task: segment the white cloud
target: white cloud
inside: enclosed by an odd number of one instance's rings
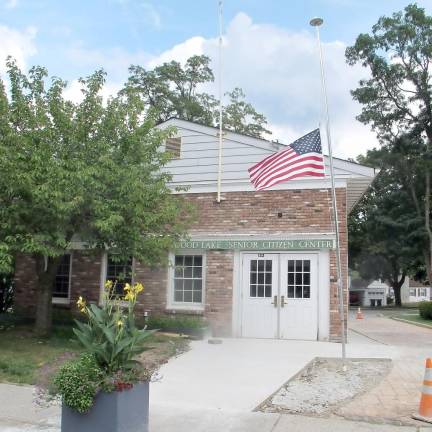
[[[316,38],[312,32],[293,32],[270,24],[256,24],[245,13],[239,13],[228,25],[224,38],[223,63],[223,85],[226,92],[236,86],[243,88],[248,98],[258,110],[266,114],[272,134],[271,139],[287,143],[317,127],[319,123],[323,121],[319,63]],[[341,157],[354,157],[377,144],[377,140],[368,127],[359,123],[354,117],[360,113],[360,107],[351,97],[350,90],[357,87],[359,79],[366,76],[366,71],[359,67],[351,67],[346,64],[344,55],[346,46],[341,40],[323,43],[328,89],[332,137],[335,155]],[[217,71],[218,59],[218,45],[217,38],[204,39],[199,37],[194,37],[164,52],[149,62],[150,66],[174,59],[182,62],[192,54],[208,54],[213,60],[213,70]],[[208,89],[216,94],[217,76],[216,82]]]
[[[151,58],[151,56],[141,51],[131,53],[121,48],[114,48],[104,51],[88,49],[79,45],[67,50],[66,54],[69,60],[80,66],[86,68],[91,73],[97,69],[102,68],[108,73],[108,79],[121,82],[127,78],[128,67],[132,64],[146,64]]]
[[[273,132],[272,139],[288,143],[315,128],[323,122],[319,62],[316,38],[312,31],[294,32],[274,25],[254,23],[250,17],[240,12],[228,25],[224,36],[223,69],[223,86],[226,92],[237,86],[243,88],[248,98],[259,111],[264,113],[269,122],[269,127]],[[354,157],[377,144],[377,140],[368,127],[359,123],[354,117],[360,113],[361,108],[351,97],[350,90],[357,87],[359,79],[365,77],[367,72],[361,68],[348,66],[345,61],[345,43],[339,41],[323,42],[328,89],[332,136],[335,157]],[[103,67],[108,73],[107,91],[118,89],[127,77],[127,69],[130,64],[140,64],[149,68],[174,59],[183,63],[193,54],[205,54],[212,58],[212,68],[216,73],[218,66],[218,39],[195,36],[155,56],[144,52],[131,53],[118,48],[103,52],[76,47],[68,53],[72,60],[93,70],[97,67]],[[206,86],[206,90],[217,94],[217,76],[215,83]],[[69,91],[77,96],[76,86],[72,82]]]
[[[18,66],[24,70],[27,66],[27,62],[28,58],[36,54],[37,50],[35,43],[35,39],[37,31],[35,27],[29,27],[22,31],[16,30],[0,24],[0,74],[4,75],[5,69],[5,62],[7,57],[11,56],[16,59]]]
[[[152,4],[147,2],[142,2],[141,5],[144,14],[143,15],[145,20],[156,29],[160,29],[162,23],[160,14]]]
[[[71,100],[72,102],[79,103],[83,100],[82,85],[78,80],[73,80],[69,82],[65,90],[64,89],[64,94],[65,98]],[[105,102],[111,96],[117,94],[122,87],[121,84],[108,81],[103,87],[101,93],[100,93]]]
[[[202,37],[197,36],[189,39],[182,43],[176,45],[172,48],[166,51],[159,55],[154,57],[148,62],[146,66],[151,69],[165,62],[175,60],[183,64],[185,63],[187,59],[193,55],[200,55],[205,53],[204,51],[207,41]]]
[[[18,5],[18,0],[3,0],[2,2],[5,8],[8,9],[13,9],[17,7]]]

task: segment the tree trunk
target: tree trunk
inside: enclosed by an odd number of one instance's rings
[[[396,307],[400,307],[402,306],[401,293],[401,288],[404,282],[406,277],[406,275],[404,272],[399,280],[397,276],[391,281],[391,285],[394,291],[395,297],[395,305]]]
[[[395,306],[400,307],[402,306],[401,295],[401,287],[397,284],[393,286],[393,288],[395,296]]]
[[[36,255],[36,267],[38,283],[36,306],[36,312],[35,331],[38,336],[49,336],[51,332],[52,322],[52,290],[58,268],[60,261],[60,257],[53,258],[45,257],[41,255]]]

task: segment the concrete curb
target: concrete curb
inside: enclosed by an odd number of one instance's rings
[[[420,327],[427,328],[432,330],[432,325],[425,324],[421,323],[419,323],[401,318],[392,316],[390,318],[396,321],[397,321],[414,325]]]

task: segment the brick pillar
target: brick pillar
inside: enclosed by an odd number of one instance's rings
[[[233,251],[224,251],[214,250],[207,253],[206,257],[207,265],[205,299],[206,304],[205,315],[208,319],[214,336],[232,336],[232,312],[233,290],[233,266],[234,256]]]

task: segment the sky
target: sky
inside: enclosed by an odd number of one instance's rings
[[[379,144],[369,127],[361,124],[355,118],[362,108],[351,98],[350,90],[356,88],[359,80],[367,76],[367,71],[359,66],[350,67],[346,64],[344,54],[346,47],[353,44],[358,34],[368,32],[379,17],[402,9],[410,2],[398,0],[223,0],[224,33],[223,66],[222,80],[224,92],[240,86],[257,110],[266,116],[272,139],[288,143],[317,127],[323,117],[318,53],[315,33],[308,23],[313,16],[320,16],[325,20],[321,30],[326,70],[332,137],[335,156],[345,158],[354,157]],[[11,54],[25,71],[33,65],[44,65],[52,76],[59,76],[68,81],[67,97],[78,101],[80,97],[79,77],[87,76],[97,69],[103,68],[108,74],[104,95],[114,94],[127,79],[129,65],[136,64],[151,68],[166,61],[176,60],[182,63],[193,54],[207,54],[212,60],[212,67],[217,70],[218,0],[0,0],[0,75],[4,78],[6,56]],[[416,3],[432,15],[432,0],[420,0]],[[217,94],[217,80],[205,90]]]

